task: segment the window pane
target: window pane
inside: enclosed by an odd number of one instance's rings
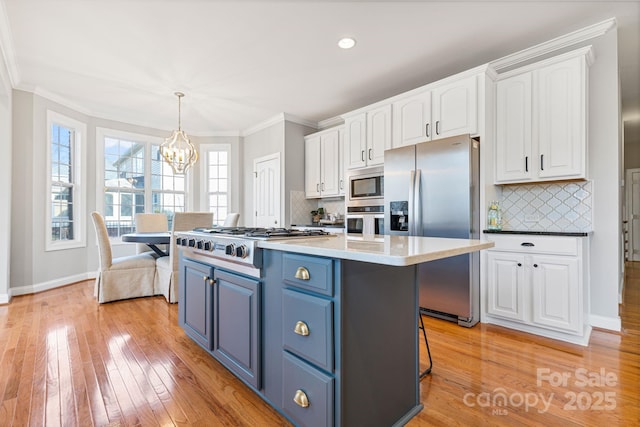
[[[73,203],[73,191],[74,191],[72,170],[72,151],[74,147],[75,130],[53,123],[51,127],[50,152],[51,158],[48,160],[51,166],[51,172],[50,179],[52,184],[49,190],[51,197],[50,213],[51,219],[51,241],[74,240]],[[62,183],[67,185],[60,185]]]
[[[207,170],[208,175],[206,180],[209,205],[208,209],[214,213],[214,224],[222,225],[227,215],[228,209],[228,152],[223,150],[209,152],[207,158]]]

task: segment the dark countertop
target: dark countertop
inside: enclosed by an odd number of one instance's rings
[[[533,235],[560,236],[579,237],[586,237],[593,233],[591,232],[562,232],[540,231],[529,231],[507,230],[483,230],[483,233],[490,234],[510,234]]]

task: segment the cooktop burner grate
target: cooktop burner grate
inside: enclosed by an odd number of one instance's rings
[[[197,232],[220,235],[233,236],[243,236],[249,238],[269,239],[270,238],[279,238],[312,237],[329,235],[330,233],[320,230],[299,230],[283,228],[261,228],[239,227],[223,227],[205,228],[201,227],[199,228],[195,228],[193,231]]]

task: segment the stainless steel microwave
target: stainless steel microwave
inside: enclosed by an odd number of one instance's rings
[[[362,170],[357,170],[349,171],[348,185],[348,206],[371,205],[384,204],[384,167],[376,167]]]

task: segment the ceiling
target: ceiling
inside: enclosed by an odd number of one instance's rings
[[[177,99],[172,93],[182,90],[182,128],[194,136],[239,133],[282,112],[313,122],[330,119],[338,115],[613,17],[617,18],[623,118],[640,122],[640,1],[445,1],[376,2],[294,1],[128,0],[0,0],[0,42],[14,88],[32,91],[89,115],[167,130],[177,127]],[[357,47],[347,51],[337,48],[337,40],[346,35],[357,38]]]

